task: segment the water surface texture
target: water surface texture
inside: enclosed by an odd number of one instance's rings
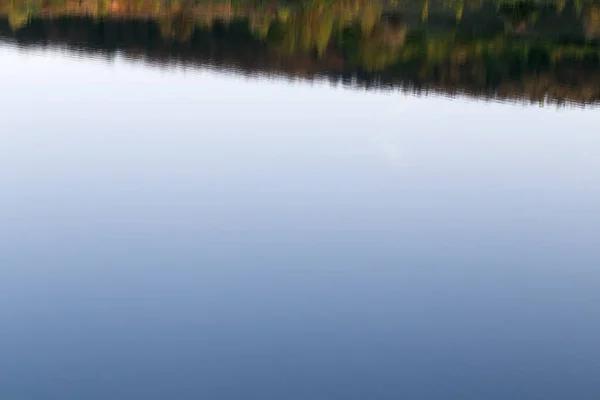
[[[3,93],[0,144],[0,394],[1,400],[92,399],[427,399],[485,399],[594,400],[600,398],[600,96],[600,7],[592,2],[533,3],[473,2],[203,2],[14,2],[0,1],[0,89]]]

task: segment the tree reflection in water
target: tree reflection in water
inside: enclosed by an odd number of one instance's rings
[[[191,66],[217,66],[231,71],[307,78],[327,77],[333,81],[371,89],[395,89],[420,92],[438,92],[447,95],[465,94],[486,99],[500,99],[541,103],[592,105],[600,101],[600,5],[592,1],[522,2],[492,1],[382,0],[274,1],[270,2],[182,0],[114,0],[78,1],[2,0],[0,4],[0,38],[4,41],[16,41],[20,46],[46,45],[113,54],[118,51],[127,57],[161,65],[180,63]]]

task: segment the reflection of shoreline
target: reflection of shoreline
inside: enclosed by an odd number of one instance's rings
[[[18,20],[0,19],[0,41],[16,43],[19,47],[46,46],[84,54],[109,55],[118,53],[129,59],[163,67],[179,65],[189,68],[209,68],[242,75],[329,81],[355,88],[408,92],[422,95],[435,94],[450,97],[462,95],[486,100],[581,105],[600,104],[600,48],[597,43],[584,38],[593,31],[585,20],[567,17],[548,9],[536,10],[535,18],[528,22],[525,10],[512,22],[491,7],[464,13],[463,22],[448,26],[447,15],[436,16],[433,9],[428,17],[438,22],[424,22],[408,12],[399,17],[390,17],[374,8],[367,13],[344,14],[345,9],[329,9],[325,6],[284,12],[280,10],[243,10],[230,15],[187,13],[172,10],[153,15],[123,8],[121,16],[100,17],[81,8],[59,12],[55,15]],[[564,19],[559,34],[549,29],[560,18]]]
[[[552,106],[583,107],[600,107],[600,100],[592,102],[581,102],[564,100],[560,101],[550,98],[545,102],[541,103],[534,99],[529,99],[521,96],[517,93],[482,94],[471,91],[458,89],[450,91],[446,89],[430,86],[416,86],[409,82],[401,82],[397,84],[383,84],[358,80],[349,76],[316,73],[312,74],[301,74],[287,73],[281,70],[258,69],[249,69],[241,65],[232,64],[228,65],[210,60],[193,60],[170,58],[159,58],[138,53],[129,53],[119,50],[109,52],[93,48],[69,45],[46,45],[39,43],[18,44],[13,41],[4,41],[0,37],[0,48],[9,46],[16,49],[61,50],[61,55],[88,58],[92,57],[99,61],[111,61],[116,57],[125,62],[144,65],[151,68],[168,69],[194,69],[198,70],[207,69],[214,73],[229,75],[238,75],[244,78],[249,78],[323,84],[328,84],[348,90],[371,90],[420,97],[434,97],[450,99],[461,98],[478,101],[511,103],[525,105],[540,105],[546,103]]]

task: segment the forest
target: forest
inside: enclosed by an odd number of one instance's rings
[[[117,54],[161,67],[180,65],[201,68],[217,67],[233,73],[254,74],[302,79],[322,79],[360,89],[434,93],[451,96],[464,95],[483,99],[557,104],[592,105],[600,102],[600,3],[589,0],[570,1],[403,0],[222,1],[186,0],[0,0],[0,41],[21,46],[53,46],[113,56]]]

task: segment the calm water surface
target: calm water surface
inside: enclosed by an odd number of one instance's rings
[[[595,108],[491,102],[467,96],[453,98],[351,88],[319,79],[311,81],[225,73],[218,68],[160,67],[122,57],[86,54],[58,48],[20,47],[6,41],[0,49],[2,126],[0,145],[0,399],[78,399],[600,399],[600,115]]]

